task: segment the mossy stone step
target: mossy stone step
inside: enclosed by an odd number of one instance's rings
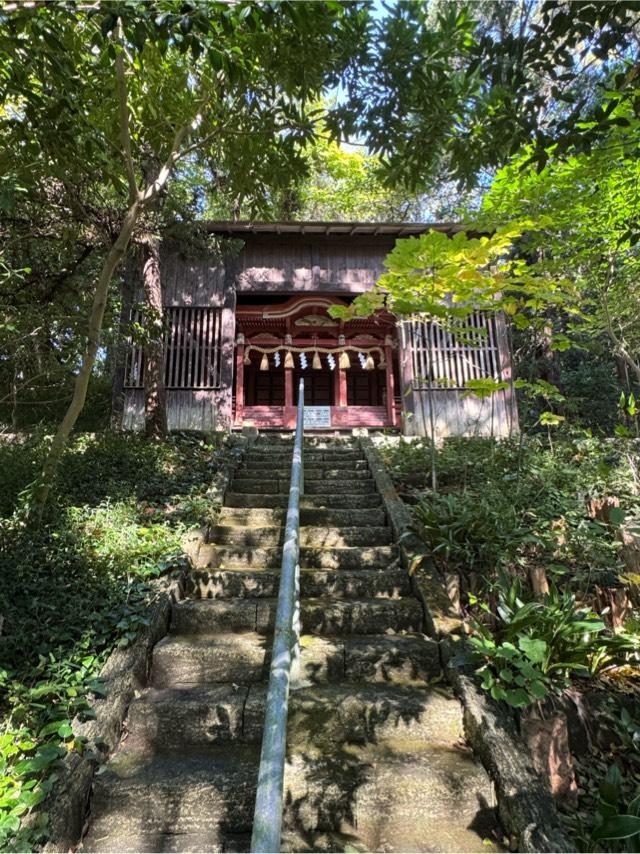
[[[362,469],[335,467],[326,466],[318,467],[305,467],[304,472],[305,482],[309,482],[322,480],[337,481],[348,479],[367,481],[371,481],[371,472],[367,469]],[[241,483],[246,480],[253,481],[272,477],[289,484],[291,465],[284,467],[269,467],[243,466],[239,468],[234,478],[234,483]]]
[[[324,832],[340,831],[351,835],[365,851],[408,852],[484,852],[498,849],[486,842],[497,825],[492,788],[487,775],[463,746],[447,747],[411,740],[399,740],[376,743],[336,745],[334,752],[315,757],[308,752],[289,752],[285,772],[285,833]]]
[[[362,494],[375,493],[375,484],[371,478],[360,480],[350,478],[344,481],[304,480],[304,494],[308,496],[319,495],[328,495],[333,496],[341,494],[357,495]],[[275,472],[271,478],[264,477],[260,479],[235,477],[230,488],[233,493],[264,494],[288,494],[290,487],[290,479],[280,479]]]
[[[203,632],[187,634],[174,633],[165,637],[154,647],[151,674],[151,684],[156,687],[189,687],[232,682],[247,684],[267,679],[271,651],[272,637],[251,631],[228,632],[218,631],[214,633]]]
[[[304,464],[321,462],[326,463],[340,464],[344,461],[361,461],[365,460],[364,454],[359,450],[353,450],[349,449],[340,451],[336,450],[304,450],[303,453]],[[279,463],[286,464],[287,459],[291,463],[292,459],[293,450],[284,452],[252,451],[248,452],[244,458],[248,466],[255,462],[271,462],[275,465]]]
[[[372,634],[393,631],[420,631],[422,627],[422,609],[420,603],[413,598],[391,599],[357,599],[335,600],[320,598],[301,600],[301,619],[303,632],[322,635]],[[277,603],[277,599],[226,599],[186,600],[174,606],[172,610],[171,631],[177,634],[224,632],[239,630],[261,632],[270,632],[274,626]]]
[[[300,568],[337,569],[378,568],[387,566],[398,558],[398,548],[394,544],[365,547],[328,547],[302,546],[300,550]],[[279,568],[282,562],[282,549],[278,547],[215,545],[206,543],[201,545],[193,560],[196,568],[228,569]]]
[[[300,542],[302,546],[327,547],[341,547],[386,545],[391,542],[391,531],[388,526],[326,527],[302,525],[300,529]],[[224,545],[240,545],[250,547],[283,546],[285,530],[284,525],[277,527],[246,527],[217,525],[210,528],[208,534],[209,544]]]
[[[300,509],[300,523],[304,526],[314,525],[325,526],[344,525],[350,527],[361,526],[384,526],[386,522],[386,515],[384,510],[371,508],[358,510],[316,508],[318,509]],[[221,525],[254,526],[275,526],[284,525],[286,521],[286,509],[246,508],[225,507],[221,509],[218,520]]]
[[[441,689],[421,685],[344,683],[293,690],[290,695],[287,743],[289,752],[299,750],[320,755],[332,752],[337,745],[381,743],[388,739],[419,739],[422,743],[454,748],[464,738],[460,703]],[[227,742],[260,743],[263,734],[267,686],[228,683],[209,686],[199,686],[188,689],[151,689],[132,702],[129,712],[129,727],[137,744],[156,751],[174,750],[186,746],[223,744]]]
[[[304,468],[305,476],[308,477],[314,472],[327,470],[338,469],[343,472],[364,471],[369,471],[369,466],[366,459],[356,460],[341,460],[337,463],[332,463],[325,461],[310,461],[305,458],[304,463]],[[274,460],[260,460],[249,463],[243,462],[240,467],[239,471],[251,470],[257,472],[265,470],[270,471],[274,469]],[[291,457],[288,462],[278,465],[278,471],[290,473],[291,467]]]
[[[381,508],[382,500],[379,494],[374,491],[368,494],[312,495],[305,494],[300,500],[301,510],[314,509],[328,509],[328,505],[333,509],[350,509]],[[231,491],[225,495],[225,506],[233,508],[286,508],[288,503],[288,495],[283,493],[277,494],[262,494],[236,493]]]
[[[487,841],[496,824],[492,793],[487,778],[464,748],[450,748],[399,740],[388,744],[346,745],[329,756],[313,757],[303,752],[290,752],[286,765],[284,839],[318,839],[349,840],[349,850],[392,851],[477,852],[498,850]],[[154,756],[130,748],[121,751],[95,780],[90,830],[82,849],[88,851],[128,851],[241,850],[249,843],[259,754],[259,746],[235,744],[229,747],[199,748]]]
[[[193,854],[227,852],[249,852],[251,833],[231,833],[215,828],[207,831],[175,834],[170,832],[156,832],[129,834],[120,837],[117,830],[107,836],[102,837],[94,842],[91,835],[92,847],[88,849],[83,846],[78,850],[83,851],[90,850],[96,854],[123,854],[123,852],[135,852],[135,854],[171,854],[181,852],[192,852]]]
[[[237,742],[256,743],[260,741],[262,729],[253,718],[249,720],[245,713],[250,687],[233,682],[195,687],[189,689],[181,688],[150,689],[131,703],[128,718],[128,727],[139,747],[142,743],[151,750],[160,751],[179,749],[184,746],[203,744],[225,744],[231,741]]]
[[[331,638],[303,635],[301,639],[301,675],[303,680],[317,685],[343,680],[377,683],[390,683],[432,679],[440,674],[439,648],[436,642],[420,634],[394,634]],[[253,632],[169,635],[154,648],[151,678],[152,685],[159,688],[204,686],[225,682],[248,684],[266,681],[273,637]]]
[[[99,851],[102,840],[116,834],[125,844],[124,851],[137,851],[139,840],[154,834],[159,842],[165,835],[205,835],[211,845],[204,850],[224,850],[226,833],[247,833],[251,832],[259,759],[259,745],[233,744],[190,751],[184,747],[175,752],[157,753],[132,746],[120,749],[105,767],[104,772],[94,778],[90,828],[82,849],[89,851]]]
[[[366,460],[356,441],[305,440],[305,493],[301,501],[301,595],[300,682],[290,694],[283,850],[396,851],[487,851],[484,838],[495,824],[487,776],[463,746],[461,706],[440,684],[441,668],[438,642],[422,635],[422,605],[410,595],[410,586]],[[198,567],[187,576],[187,599],[173,605],[170,634],[153,647],[150,688],[134,700],[129,707],[126,739],[96,779],[85,851],[243,851],[249,848],[282,556],[281,550],[293,443],[288,437],[268,436],[255,442],[237,473],[221,514],[192,556]]]
[[[402,569],[388,570],[333,570],[303,569],[300,574],[301,597],[314,597],[329,596],[340,599],[347,598],[397,598],[410,595],[410,585],[406,571]],[[261,598],[266,597],[277,597],[279,591],[280,573],[272,569],[250,570],[192,570],[186,578],[186,594],[199,599]]]

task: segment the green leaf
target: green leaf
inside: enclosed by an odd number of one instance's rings
[[[527,692],[527,691],[521,688],[507,690],[505,696],[506,701],[512,706],[516,708],[523,708],[530,705],[531,701]]]
[[[531,662],[540,664],[544,662],[546,658],[548,650],[547,643],[541,639],[531,638],[526,636],[519,639],[518,646]]]
[[[529,689],[532,696],[539,700],[543,699],[547,696],[548,692],[547,688],[543,682],[537,680],[532,682],[531,683]]]
[[[601,825],[593,831],[593,837],[596,841],[603,839],[624,839],[632,837],[640,833],[640,817],[629,815],[618,815],[605,819]]]
[[[612,507],[609,512],[609,517],[612,524],[619,526],[623,524],[625,520],[626,516],[625,511],[620,507]]]

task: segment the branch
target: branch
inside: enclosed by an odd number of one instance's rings
[[[619,356],[633,372],[637,379],[640,383],[640,366],[628,351],[622,339],[620,339],[614,330],[609,308],[608,298],[605,290],[603,294],[603,305],[605,312],[605,320],[607,331],[616,351]]]
[[[124,155],[127,178],[129,186],[129,195],[131,204],[140,198],[140,193],[138,189],[131,149],[128,100],[124,62],[124,41],[122,25],[120,20],[118,20],[115,39],[117,44],[115,64],[118,100],[118,109],[120,133],[122,151]]]
[[[174,136],[171,148],[171,152],[159,171],[155,181],[148,185],[139,197],[142,204],[146,204],[154,199],[163,188],[172,172],[174,165],[183,154],[180,150],[180,146],[189,133],[193,126],[193,123],[181,127]]]

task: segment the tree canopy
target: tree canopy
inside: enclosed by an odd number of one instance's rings
[[[362,71],[352,85],[338,115],[357,134],[366,139],[372,152],[383,156],[390,178],[409,187],[428,186],[441,169],[462,183],[475,184],[483,170],[499,168],[524,145],[531,144],[532,161],[544,166],[551,145],[564,152],[587,150],[606,138],[611,128],[626,120],[616,111],[629,106],[637,110],[638,6],[636,2],[570,2],[522,0],[513,3],[473,2],[397,3],[374,25]]]
[[[73,3],[15,6],[3,14],[0,43],[3,150],[7,176],[2,195],[9,216],[18,197],[38,193],[43,184],[59,205],[86,228],[85,207],[95,211],[104,236],[104,255],[93,294],[89,325],[69,407],[61,423],[35,495],[41,505],[48,492],[64,444],[83,407],[96,358],[112,278],[144,213],[167,192],[177,164],[192,155],[201,158],[231,197],[241,199],[245,192],[259,194],[290,183],[292,174],[304,167],[300,147],[314,135],[317,119],[307,107],[348,73],[367,23],[360,6],[337,3],[197,3],[184,5],[168,0],[150,5],[128,2],[79,8]],[[11,253],[4,262],[10,269],[26,269],[19,232],[12,231]]]

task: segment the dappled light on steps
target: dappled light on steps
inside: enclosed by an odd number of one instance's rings
[[[490,780],[464,743],[461,707],[442,679],[438,644],[424,635],[422,604],[414,598],[366,459],[355,440],[305,440],[305,494],[301,503],[301,687],[290,696],[285,782],[283,851],[483,851],[495,849],[496,824]],[[206,541],[194,543],[185,600],[174,606],[170,633],[155,646],[150,688],[130,705],[126,738],[95,783],[88,834],[82,846],[87,851],[240,851],[249,849],[278,585],[291,444],[287,439],[260,437],[245,455],[215,525],[209,527]]]

